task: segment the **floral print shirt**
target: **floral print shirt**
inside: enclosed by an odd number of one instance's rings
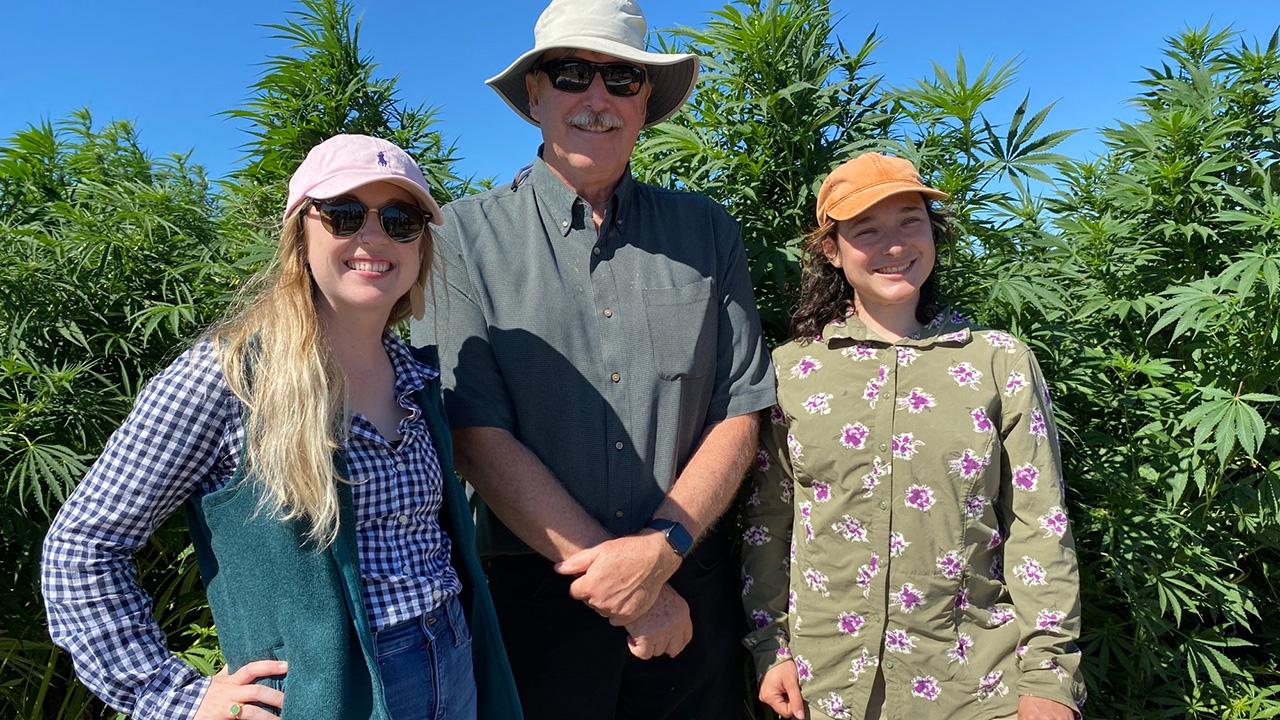
[[[1077,646],[1080,618],[1077,564],[1065,504],[1059,449],[1047,388],[1031,350],[1008,333],[978,328],[956,314],[940,316],[917,337],[889,344],[853,317],[832,323],[811,343],[790,342],[774,351],[779,402],[765,423],[748,501],[743,550],[743,602],[754,630],[745,638],[761,674],[784,659],[794,659],[810,718],[862,719],[877,673],[885,676],[886,718],[993,718],[1015,713],[1019,695],[1035,695],[1078,708],[1084,697]]]

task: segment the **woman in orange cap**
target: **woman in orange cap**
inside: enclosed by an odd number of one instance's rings
[[[818,229],[807,238],[801,302],[792,320],[792,340],[774,352],[779,402],[762,431],[744,535],[744,605],[755,629],[747,637],[761,677],[760,698],[784,717],[848,719],[883,717],[1070,720],[1084,699],[1078,669],[1079,592],[1076,560],[1064,500],[1060,459],[1049,394],[1034,356],[1024,343],[1004,332],[979,327],[939,305],[935,267],[937,245],[950,239],[950,226],[932,204],[947,195],[926,185],[908,160],[868,152],[838,167],[824,180],[817,202]]]

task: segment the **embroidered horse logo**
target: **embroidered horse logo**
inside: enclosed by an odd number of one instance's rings
[[[383,167],[387,167],[388,163],[384,155],[384,152],[380,151],[377,154],[378,164]]]

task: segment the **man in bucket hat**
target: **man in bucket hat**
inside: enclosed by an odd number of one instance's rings
[[[716,524],[735,492],[756,445],[756,412],[775,403],[772,370],[763,342],[738,227],[723,209],[705,197],[646,186],[631,177],[628,163],[640,130],[674,115],[694,87],[697,56],[645,52],[646,23],[640,9],[630,0],[553,0],[535,25],[535,46],[488,83],[513,110],[542,130],[543,146],[511,184],[446,205],[438,243],[447,287],[432,316],[415,326],[416,342],[439,342],[458,467],[478,492],[478,538],[527,718],[739,718],[743,699],[737,572],[727,560],[728,540]]]

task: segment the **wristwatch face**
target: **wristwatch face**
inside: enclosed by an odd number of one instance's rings
[[[663,532],[668,542],[675,552],[684,558],[691,549],[693,542],[689,533],[681,524],[667,520],[656,520],[649,525]]]

